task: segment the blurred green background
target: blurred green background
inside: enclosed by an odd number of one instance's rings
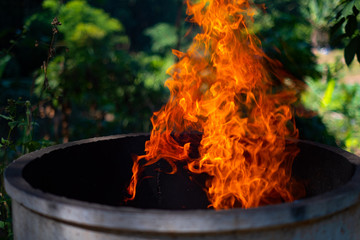
[[[197,29],[185,20],[186,10],[182,0],[13,0],[0,2],[0,164],[1,176],[6,165],[20,155],[49,145],[98,136],[135,132],[149,132],[151,128],[150,118],[153,112],[159,109],[167,100],[169,93],[163,85],[167,78],[166,71],[176,60],[170,49],[177,49],[185,51]],[[298,80],[299,100],[296,104],[296,121],[302,138],[337,146],[360,155],[360,26],[360,1],[350,0],[282,0],[266,1],[254,1],[259,6],[265,3],[267,9],[259,8],[253,26],[253,31],[261,40],[264,51],[271,57],[280,61],[287,72]],[[9,206],[10,202],[1,184],[0,237],[11,238],[11,220]],[[189,27],[191,32],[185,37]]]

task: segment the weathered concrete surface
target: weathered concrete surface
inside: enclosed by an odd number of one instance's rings
[[[165,233],[161,234],[149,233],[141,233],[103,229],[63,222],[43,216],[29,210],[15,202],[13,206],[14,214],[14,229],[15,239],[22,240],[28,239],[45,240],[76,240],[80,239],[87,240],[91,240],[140,239],[187,239],[191,240],[200,239],[229,239],[256,240],[260,239],[267,240],[283,239],[290,240],[358,240],[360,235],[360,203],[345,210],[324,218],[286,226],[278,226],[273,228],[245,231],[224,232],[216,234],[215,233],[187,234]]]

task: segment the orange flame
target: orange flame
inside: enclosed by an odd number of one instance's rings
[[[154,114],[151,120],[153,125],[150,140],[145,143],[146,155],[139,156],[134,160],[133,175],[128,191],[133,200],[135,196],[138,177],[139,160],[145,160],[145,166],[151,165],[163,157],[173,168],[172,173],[176,171],[176,161],[186,161],[188,169],[195,173],[206,173],[209,177],[206,183],[207,196],[213,208],[218,209],[241,207],[246,208],[294,200],[293,188],[294,184],[291,180],[291,169],[293,160],[297,153],[297,149],[290,151],[285,149],[285,137],[297,137],[298,133],[294,123],[290,104],[296,101],[295,91],[277,89],[273,79],[277,76],[277,81],[281,80],[281,75],[268,70],[280,67],[278,63],[268,58],[260,48],[260,42],[248,29],[246,22],[251,21],[255,11],[248,0],[199,0],[194,2],[187,0],[187,14],[191,17],[190,21],[199,25],[203,31],[194,37],[193,43],[185,53],[176,50],[172,51],[180,60],[167,71],[171,77],[164,83],[170,89],[170,98],[167,104]],[[191,156],[193,144],[191,137],[180,144],[181,134],[193,132],[202,133],[197,156]]]

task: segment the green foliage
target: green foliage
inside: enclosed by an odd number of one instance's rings
[[[313,48],[319,48],[317,49],[326,48],[330,48],[330,40],[329,32],[330,28],[329,25],[329,21],[332,17],[334,13],[334,9],[338,3],[339,0],[306,0],[300,2],[301,6],[301,11],[306,20],[311,24],[312,31],[311,34],[311,44]]]
[[[8,104],[2,111],[0,115],[0,119],[6,122],[8,127],[8,132],[5,138],[3,135],[1,138],[0,148],[2,151],[0,154],[0,159],[6,159],[1,161],[7,163],[8,159],[13,159],[22,155],[36,150],[44,146],[47,146],[52,143],[45,141],[37,141],[33,140],[33,136],[34,128],[38,126],[37,123],[32,120],[32,107],[30,101],[23,101],[20,97],[18,100],[8,99]]]
[[[51,142],[42,140],[33,140],[33,134],[34,128],[38,126],[32,119],[32,107],[30,101],[24,101],[20,98],[17,100],[9,99],[7,105],[0,111],[0,121],[2,124],[7,123],[8,129],[6,136],[0,136],[0,175],[3,176],[5,168],[11,161],[22,155],[53,144]],[[4,187],[3,178],[0,179],[0,200],[1,204],[0,211],[0,229],[7,233],[7,238],[12,239],[11,220],[11,203],[10,198],[6,193]]]
[[[131,41],[130,50],[133,52],[141,52],[150,50],[152,44],[147,36],[146,30],[160,23],[166,23],[176,27],[178,31],[182,26],[185,19],[185,6],[183,0],[129,0],[125,1],[113,0],[88,0],[89,4],[95,7],[102,8],[113,17],[120,20],[123,24],[126,30],[127,35]],[[170,32],[167,36],[171,36]],[[171,47],[175,48],[175,45]]]
[[[145,35],[151,38],[152,42],[151,50],[156,53],[167,54],[171,53],[171,48],[174,48],[176,44],[177,40],[176,30],[173,25],[172,27],[170,24],[164,23],[158,23],[156,25],[145,30]]]
[[[55,137],[56,141],[63,140],[69,140],[117,133],[150,131],[151,124],[149,120],[153,111],[158,110],[165,100],[167,93],[163,86],[166,77],[166,69],[174,62],[174,58],[171,54],[171,48],[175,47],[177,41],[175,27],[165,23],[158,24],[143,33],[150,38],[149,44],[151,51],[129,52],[130,43],[122,23],[102,10],[91,6],[86,1],[74,0],[62,4],[55,0],[45,0],[43,4],[43,11],[33,15],[26,21],[26,25],[30,32],[37,32],[36,36],[41,46],[43,42],[50,42],[48,29],[50,20],[56,16],[62,24],[57,27],[56,42],[50,44],[49,51],[52,57],[48,64],[44,64],[43,72],[39,72],[36,79],[34,92],[41,101],[39,107],[43,109],[48,108],[55,110],[55,115],[50,118],[46,116],[41,122],[54,121],[57,116],[61,118],[61,125],[53,128],[46,127],[47,136]]]
[[[87,4],[86,1],[77,0],[73,0],[64,5],[57,6],[57,10],[59,11],[59,18],[64,24],[60,31],[64,34],[64,39],[68,48],[83,46],[90,47],[94,47],[96,44],[105,40],[115,41],[111,44],[127,44],[128,41],[124,34],[124,30],[122,24],[117,20],[111,17],[106,13],[103,10],[94,8]],[[46,2],[50,0],[46,0],[43,4],[46,9]],[[54,8],[52,13],[56,13]]]
[[[330,79],[327,84],[327,86],[323,97],[321,101],[321,107],[324,108],[328,107],[332,102],[331,102],[335,88],[336,81],[334,80],[336,79]]]
[[[343,40],[346,44],[344,51],[344,56],[346,64],[349,66],[352,62],[356,54],[359,64],[360,62],[360,16],[359,18],[360,5],[359,1],[355,0],[341,0],[336,9],[337,12],[336,17],[333,21],[333,25],[331,31],[334,44],[337,44]]]
[[[326,81],[322,81],[311,79],[307,79],[308,90],[304,92],[301,99],[303,103],[307,108],[317,112],[324,123],[330,134],[334,135],[337,140],[337,144],[346,148],[347,150],[358,154],[360,147],[360,84],[350,85],[335,81],[339,78],[338,63],[337,63],[323,67],[327,68],[327,72]]]
[[[152,89],[156,91],[161,91],[164,93],[168,93],[164,88],[164,83],[168,76],[166,72],[169,67],[174,64],[175,57],[173,56],[171,51],[175,46],[177,42],[177,38],[176,31],[175,27],[169,24],[165,23],[159,23],[145,30],[145,35],[150,37],[151,43],[150,48],[152,52],[140,52],[134,57],[135,61],[139,64],[140,68],[138,72],[137,78],[143,80],[144,86],[148,89]]]
[[[339,1],[340,0],[303,0],[305,1],[301,1],[301,11],[307,20],[311,23],[313,28],[320,29],[328,29],[329,24],[329,20],[332,18],[333,12]]]
[[[151,89],[154,91],[165,91],[164,86],[165,81],[168,77],[166,73],[167,69],[174,63],[174,55],[168,54],[163,57],[159,55],[149,55],[145,53],[138,53],[135,57],[140,66],[139,72],[137,76],[138,79],[142,80],[146,89]]]
[[[264,50],[271,58],[280,60],[286,70],[298,79],[303,80],[306,76],[319,77],[319,73],[316,69],[316,59],[311,50],[310,39],[312,27],[303,14],[301,10],[302,5],[300,3],[288,0],[283,1],[277,0],[269,2],[265,2],[267,8],[265,13],[261,13],[256,16],[254,30],[256,35],[260,36]]]

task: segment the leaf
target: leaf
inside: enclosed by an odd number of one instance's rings
[[[0,117],[6,120],[11,121],[13,120],[13,118],[5,115],[0,114]]]
[[[356,8],[359,12],[360,10],[360,1],[355,1],[354,6],[354,8]],[[356,15],[356,14],[355,13],[355,15]],[[354,10],[354,9],[353,9],[353,10]]]
[[[342,34],[336,37],[336,38],[332,40],[332,44],[336,46],[337,45],[342,41],[340,40],[343,40],[346,36],[346,34]]]
[[[359,36],[352,38],[348,45],[345,47],[344,54],[345,61],[348,66],[350,65],[354,58],[356,52],[358,52],[358,50],[360,43],[360,36]]]
[[[23,121],[19,122],[18,121],[18,126],[21,127],[25,126],[26,128],[27,124],[27,123]]]
[[[324,96],[321,102],[322,107],[327,107],[330,103],[332,98],[336,83],[334,79],[331,79],[327,84],[327,88],[326,88]]]
[[[11,142],[9,140],[2,138],[1,139],[1,143],[4,145],[10,145]]]
[[[0,221],[0,229],[4,229],[5,227],[5,222],[4,221]]]
[[[346,17],[353,14],[353,9],[354,3],[352,2],[348,2],[345,6],[342,11],[342,15],[345,17]]]
[[[354,15],[350,15],[352,16],[349,16],[345,27],[345,31],[347,35],[347,36],[351,37],[354,33],[357,27],[357,21],[355,16]]]
[[[353,12],[354,16],[356,16],[360,13],[359,12],[360,9],[358,8],[354,5],[353,8]]]
[[[342,15],[342,11],[338,11],[335,18],[337,21],[340,17],[344,17]]]
[[[351,137],[346,138],[345,141],[345,146],[348,147],[346,148],[350,150],[351,147],[355,147],[359,146],[359,140],[356,138],[354,138],[350,136]]]
[[[16,126],[16,125],[20,123],[19,121],[11,121],[13,122],[8,122],[8,124],[10,128],[10,129],[14,129]]]
[[[335,23],[331,28],[331,35],[332,35],[339,30],[339,29],[345,21],[345,18],[343,17]]]

